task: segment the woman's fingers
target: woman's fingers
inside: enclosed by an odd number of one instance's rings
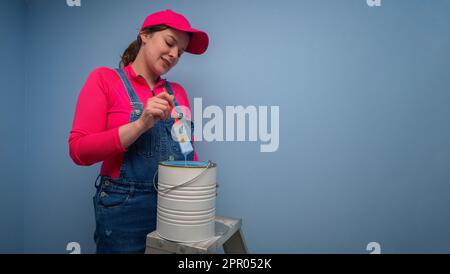
[[[164,113],[164,119],[170,118],[170,110],[168,105],[166,104],[168,103],[163,104],[165,103],[156,102],[152,102],[149,108],[156,108],[162,110]]]
[[[152,101],[155,102],[162,104],[163,104],[169,107],[170,105],[170,104],[167,100],[160,98],[155,97]]]
[[[164,119],[169,119],[171,116],[171,110],[167,104],[165,104],[157,102],[153,102],[150,107],[151,108],[156,108],[161,109],[164,113]]]
[[[167,119],[171,117],[171,111],[173,107],[173,104],[174,96],[169,94],[165,91],[165,92],[160,93],[155,96],[148,99],[146,109],[148,113],[149,113],[156,118],[162,120]]]
[[[173,104],[174,96],[169,94],[166,90],[164,87],[164,92],[160,93],[154,97],[166,100],[170,105],[172,108],[173,106]]]
[[[166,104],[159,102],[151,102],[148,107],[151,108],[158,108],[164,110],[169,110],[169,106]]]
[[[164,120],[165,118],[165,114],[163,110],[156,108],[152,108],[151,110],[150,108],[150,113],[153,117],[158,119],[160,120]]]

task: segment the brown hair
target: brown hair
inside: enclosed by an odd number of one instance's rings
[[[122,68],[126,66],[131,62],[133,62],[136,58],[139,51],[141,47],[142,41],[140,37],[140,35],[138,35],[137,39],[130,43],[130,44],[127,49],[123,52],[119,66],[120,67]],[[156,25],[158,26],[154,26],[142,29],[139,34],[151,34],[155,32],[161,31],[169,28],[168,26],[164,25]]]

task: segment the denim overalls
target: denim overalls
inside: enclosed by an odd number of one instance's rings
[[[128,149],[124,156],[120,171],[120,178],[116,179],[100,175],[100,184],[96,185],[97,191],[93,198],[96,222],[96,228],[94,238],[97,247],[96,253],[144,253],[146,244],[146,235],[156,229],[157,193],[153,185],[153,179],[158,167],[158,162],[170,160],[185,160],[184,156],[180,150],[178,142],[174,141],[171,136],[171,129],[174,121],[172,117],[164,121],[160,121],[137,139]],[[140,101],[124,71],[120,69],[116,69],[126,88],[133,110],[130,117],[130,122],[137,120],[143,112],[143,105]],[[165,81],[164,85],[169,94],[174,95],[169,83]],[[193,160],[194,153],[187,154],[187,160]],[[179,105],[174,99],[174,106]],[[190,127],[193,133],[193,122]]]

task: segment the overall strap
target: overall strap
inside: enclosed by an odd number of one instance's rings
[[[136,94],[127,76],[122,68],[116,68],[115,70],[118,74],[122,81],[126,89],[128,95],[130,99],[131,105],[134,109],[140,109],[142,110],[143,105]]]

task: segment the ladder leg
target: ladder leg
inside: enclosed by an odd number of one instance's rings
[[[223,244],[223,248],[225,253],[228,254],[247,254],[248,252],[243,236],[241,229],[239,229]]]

